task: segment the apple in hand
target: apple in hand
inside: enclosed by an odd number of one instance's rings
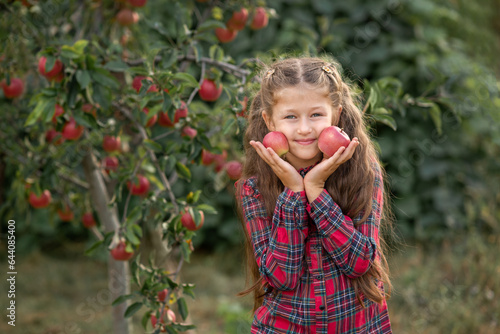
[[[328,158],[334,155],[338,150],[341,146],[347,148],[350,143],[350,139],[346,132],[342,129],[336,126],[331,126],[324,129],[321,133],[318,139],[318,146],[321,152]]]
[[[274,132],[269,132],[263,139],[262,143],[266,148],[270,147],[281,157],[285,155],[289,150],[289,148],[288,141],[285,135],[281,132],[277,131],[272,131]]]
[[[200,97],[202,100],[211,102],[216,101],[221,95],[223,88],[221,83],[217,88],[215,81],[208,79],[204,79],[200,87],[199,92]]]
[[[51,199],[51,194],[49,190],[45,190],[39,195],[41,196],[38,196],[33,192],[30,193],[29,198],[29,202],[32,207],[37,209],[41,208],[45,208],[50,205],[52,198]]]
[[[226,163],[225,168],[226,172],[230,179],[234,180],[238,180],[241,177],[242,173],[242,164],[238,161],[233,160]]]
[[[200,221],[198,226],[196,226],[194,218],[189,212],[187,209],[182,215],[181,220],[182,225],[187,229],[191,231],[195,231],[199,229],[203,226],[204,220],[204,215],[203,211],[198,211],[201,217]]]
[[[118,261],[126,261],[130,259],[132,257],[134,253],[132,252],[127,252],[126,249],[126,244],[125,240],[121,240],[116,247],[111,250],[111,254],[114,259]]]
[[[23,93],[24,89],[24,84],[22,80],[18,78],[11,78],[10,83],[10,85],[7,85],[7,81],[3,80],[0,85],[1,85],[4,92],[5,97],[11,99],[18,97]]]

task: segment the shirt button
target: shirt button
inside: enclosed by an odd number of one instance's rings
[[[322,274],[318,274],[314,277],[318,280],[321,280],[323,276]]]
[[[320,305],[319,308],[322,312],[325,308],[325,306],[324,305]]]

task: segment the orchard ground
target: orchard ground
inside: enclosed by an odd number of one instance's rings
[[[393,296],[388,303],[394,333],[499,333],[500,323],[495,315],[500,314],[500,282],[497,278],[500,273],[500,236],[483,237],[472,233],[466,236],[431,249],[416,245],[402,246],[390,256],[394,288]],[[17,316],[15,330],[0,320],[0,333],[44,334],[71,334],[75,333],[98,334],[111,332],[110,307],[106,292],[107,284],[107,268],[105,263],[82,255],[85,244],[67,245],[55,254],[35,253],[18,259],[17,292],[16,296]],[[196,301],[188,298],[191,320],[198,325],[197,333],[209,334],[222,333],[234,334],[249,333],[251,298],[237,298],[236,294],[244,285],[242,250],[235,249],[222,253],[205,253],[201,250],[194,251],[191,265],[183,267],[183,275],[186,281],[196,283]],[[139,311],[133,318],[135,334],[145,333],[140,324],[143,312]],[[0,297],[1,306],[5,305],[7,296],[3,293]],[[4,281],[1,291],[6,291]],[[0,264],[6,268],[4,259]],[[148,320],[148,330],[152,329]]]

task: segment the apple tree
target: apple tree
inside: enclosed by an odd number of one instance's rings
[[[192,238],[203,225],[205,214],[216,214],[214,208],[200,201],[201,190],[191,186],[193,166],[215,166],[215,170],[237,180],[241,171],[239,157],[231,148],[227,136],[242,130],[245,124],[245,91],[255,73],[255,60],[247,59],[238,64],[219,46],[236,38],[240,29],[264,29],[268,23],[268,10],[262,1],[172,1],[123,0],[49,1],[24,0],[20,1],[1,1],[0,70],[1,90],[0,94],[2,158],[16,169],[2,212],[6,217],[44,209],[53,220],[81,224],[92,231],[96,241],[85,253],[109,252],[109,289],[113,296],[113,332],[122,334],[131,332],[130,316],[140,311],[144,314],[142,325],[155,331],[174,333],[195,328],[189,321],[185,297],[194,297],[194,286],[180,279],[179,273],[193,250]],[[148,244],[153,245],[154,250],[148,260]]]

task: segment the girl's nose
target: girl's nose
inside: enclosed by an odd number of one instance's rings
[[[311,132],[312,131],[312,127],[311,126],[307,120],[302,120],[299,125],[298,129],[298,133],[301,134],[307,134]]]

